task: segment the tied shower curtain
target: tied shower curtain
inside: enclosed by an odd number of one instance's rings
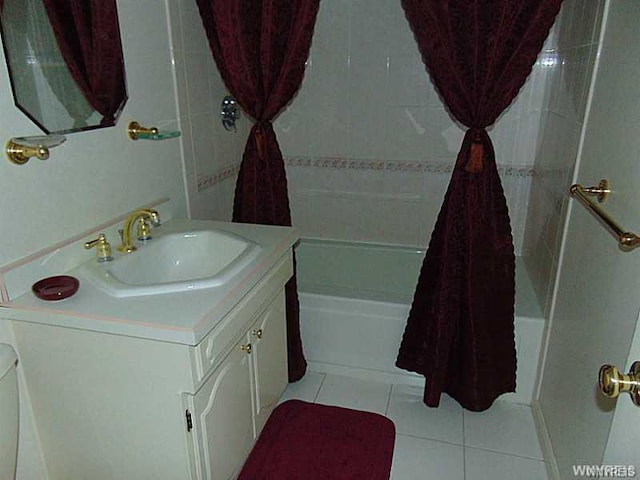
[[[43,0],[50,22],[62,54],[71,74],[91,106],[103,116],[101,126],[114,126],[116,118],[127,97],[124,65],[122,55],[116,0]]]
[[[452,116],[468,128],[466,132],[420,274],[417,287],[396,363],[398,367],[426,376],[424,403],[437,408],[442,391],[446,392],[468,410],[481,411],[487,409],[500,394],[515,390],[516,355],[514,337],[514,250],[506,202],[497,170],[493,145],[486,130],[510,104],[526,80],[560,7],[561,0],[400,0],[417,42],[429,75]]]
[[[320,0],[196,0],[214,58],[224,82],[243,109],[255,120],[243,156],[235,191],[233,222],[290,226],[291,222],[284,162],[271,121],[287,104],[298,90],[303,79],[306,60],[308,56]],[[306,371],[299,326],[299,309],[295,274],[285,287],[286,297],[289,382],[300,380]]]

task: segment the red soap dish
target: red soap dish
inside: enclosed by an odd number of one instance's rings
[[[45,278],[33,284],[32,289],[33,293],[40,299],[48,301],[58,301],[69,297],[76,293],[79,287],[79,280],[72,276],[61,275]]]

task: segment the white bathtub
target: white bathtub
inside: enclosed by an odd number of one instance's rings
[[[424,377],[396,368],[395,362],[424,254],[423,250],[407,247],[321,240],[303,239],[296,249],[301,329],[305,352],[310,370],[406,384],[424,385]],[[531,403],[543,333],[544,321],[523,263],[516,259],[516,307],[517,393],[503,395],[505,400],[526,404]]]

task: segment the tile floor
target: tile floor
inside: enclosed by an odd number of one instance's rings
[[[379,383],[335,375],[309,372],[300,382],[289,385],[281,401],[294,398],[311,402],[341,406],[384,414],[394,421],[396,428],[396,437],[391,480],[548,480],[530,407],[504,402],[496,402],[488,411],[480,413],[468,412],[444,394],[439,409],[427,408],[422,402],[422,389],[417,387]]]

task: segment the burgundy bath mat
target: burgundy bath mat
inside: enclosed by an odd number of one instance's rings
[[[289,400],[276,408],[267,422],[237,480],[389,480],[395,437],[395,428],[392,421],[381,415],[338,407],[309,403],[297,400]]]

